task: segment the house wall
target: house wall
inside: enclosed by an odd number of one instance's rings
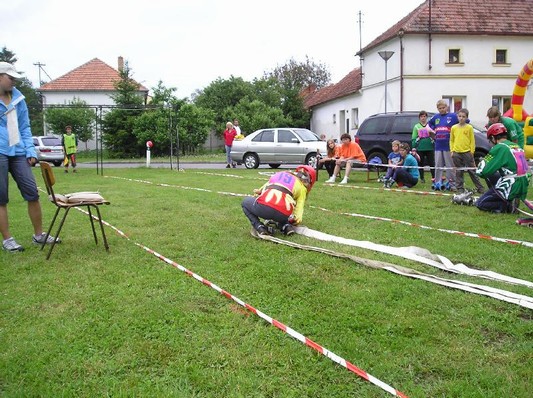
[[[385,63],[377,51],[388,50],[394,51],[394,55],[387,61],[387,112],[394,112],[402,110],[423,110],[436,112],[436,101],[443,97],[464,97],[464,106],[469,108],[471,123],[481,127],[487,123],[486,112],[491,105],[493,96],[506,97],[512,96],[517,77],[522,68],[533,56],[530,38],[482,36],[445,36],[433,35],[430,48],[427,35],[405,35],[401,43],[398,37],[364,54],[362,62],[363,78],[360,93],[355,94],[313,107],[311,125],[317,133],[331,131],[337,139],[340,135],[339,125],[334,123],[332,115],[340,113],[348,109],[357,109],[360,123],[368,116],[385,111]],[[495,49],[507,49],[508,64],[495,65]],[[461,55],[460,63],[456,65],[448,64],[448,49],[460,49]],[[529,88],[524,101],[524,110],[533,115],[533,92]],[[403,44],[403,70],[401,70],[401,44]],[[355,133],[355,123],[349,133]],[[403,103],[401,94],[403,90]]]

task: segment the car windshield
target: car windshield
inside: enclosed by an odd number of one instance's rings
[[[316,134],[311,131],[307,129],[294,129],[294,132],[303,140],[301,141],[307,142],[320,141],[320,140]]]
[[[44,137],[41,139],[44,146],[61,146],[61,141],[59,138],[53,137]]]

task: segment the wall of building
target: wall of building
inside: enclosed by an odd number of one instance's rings
[[[436,112],[436,100],[445,97],[464,97],[464,105],[469,109],[471,122],[482,127],[487,123],[486,112],[492,104],[493,96],[502,97],[512,97],[517,77],[522,68],[533,56],[531,41],[525,38],[476,36],[443,36],[433,35],[430,48],[427,35],[410,35],[403,38],[403,71],[400,67],[401,55],[399,37],[391,40],[365,54],[362,64],[363,70],[363,86],[360,93],[326,103],[313,108],[311,125],[322,131],[332,131],[338,135],[338,125],[333,124],[332,115],[350,109],[358,109],[360,123],[368,116],[385,111],[385,63],[378,53],[383,50],[394,51],[393,55],[387,62],[387,112],[395,112],[401,110],[423,110]],[[508,63],[501,65],[495,65],[495,49],[507,49]],[[452,64],[447,63],[449,49],[459,48],[461,52],[460,64]],[[524,101],[524,108],[528,113],[533,114],[533,91],[530,87]],[[399,80],[402,72],[403,81]]]

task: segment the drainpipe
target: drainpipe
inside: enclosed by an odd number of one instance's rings
[[[400,29],[398,33],[400,48],[400,111],[403,111],[404,93],[404,49],[403,42],[404,30]]]
[[[429,64],[428,69],[431,70],[432,68],[432,34],[431,36],[432,27],[431,23],[432,21],[432,2],[433,1],[429,0],[429,11],[428,32],[428,49],[429,55],[428,53],[429,59]]]

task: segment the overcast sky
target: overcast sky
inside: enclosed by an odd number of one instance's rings
[[[316,63],[324,64],[331,73],[332,82],[336,83],[360,63],[354,55],[360,48],[360,41],[364,46],[421,4],[425,0],[372,0],[368,1],[346,0],[330,0],[314,2],[301,0],[271,0],[264,2],[249,0],[96,0],[80,2],[71,0],[11,0],[2,2],[2,20],[0,24],[0,45],[15,53],[17,60],[16,67],[32,81],[35,87],[39,87],[39,69],[34,63],[44,63],[41,79],[45,81],[59,77],[94,58],[98,58],[116,69],[118,56],[122,56],[127,61],[135,79],[151,90],[161,80],[166,87],[176,87],[176,97],[189,97],[195,90],[204,88],[218,78],[240,77],[248,81],[261,77],[264,73],[284,64],[292,58],[298,62],[304,61],[306,56]],[[362,25],[358,23],[361,11]]]

